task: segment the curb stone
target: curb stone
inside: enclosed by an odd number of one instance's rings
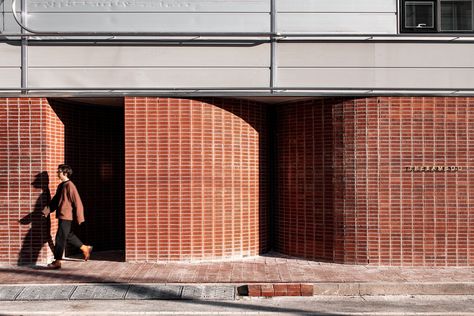
[[[265,283],[237,285],[233,284],[120,284],[116,283],[82,284],[54,284],[48,285],[28,284],[0,285],[0,301],[26,301],[49,300],[234,300],[246,297],[317,296],[368,296],[411,295],[474,295],[474,282],[430,283],[419,283],[361,282],[354,283]]]

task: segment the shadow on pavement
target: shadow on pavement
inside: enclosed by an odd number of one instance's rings
[[[125,282],[117,282],[113,280],[100,277],[96,277],[80,275],[75,274],[70,272],[64,273],[64,270],[53,271],[47,270],[43,267],[33,266],[30,270],[24,269],[20,270],[16,270],[0,268],[0,273],[12,273],[23,274],[34,276],[43,276],[62,279],[69,282],[76,279],[82,283],[98,283],[104,286],[116,287],[118,285],[130,285]],[[262,306],[255,304],[240,304],[228,301],[208,300],[201,300],[197,299],[187,300],[184,299],[180,301],[190,304],[190,308],[196,304],[207,306],[212,306],[217,307],[246,309],[254,311],[281,313],[291,313],[297,315],[307,315],[311,312],[311,315],[330,316],[336,316],[341,314],[327,313],[320,313],[308,310],[280,307],[266,306]],[[139,295],[146,292],[153,297],[172,297],[176,295],[175,292],[163,290],[154,290],[146,285],[134,284],[127,290]],[[41,284],[32,284],[28,286],[43,285]],[[70,285],[74,285],[72,282]]]

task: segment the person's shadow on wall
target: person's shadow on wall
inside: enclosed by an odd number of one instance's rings
[[[54,244],[50,233],[51,223],[50,216],[44,217],[42,212],[44,208],[49,206],[51,199],[49,187],[49,177],[48,172],[44,171],[35,176],[34,181],[30,184],[34,187],[42,190],[36,201],[33,211],[19,220],[21,225],[31,225],[30,229],[23,239],[23,243],[18,258],[18,265],[33,264],[37,262],[40,253],[45,243],[47,243],[52,252],[54,248]]]

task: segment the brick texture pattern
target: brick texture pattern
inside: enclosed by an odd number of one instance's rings
[[[48,201],[56,186],[55,171],[58,164],[67,161],[77,170],[75,180],[85,201],[90,230],[83,233],[86,240],[105,240],[101,247],[122,247],[125,233],[126,260],[131,261],[156,261],[216,259],[256,255],[268,250],[272,241],[277,251],[304,258],[342,263],[399,266],[472,266],[474,262],[472,202],[474,198],[474,179],[470,176],[474,136],[474,98],[382,97],[377,98],[313,100],[270,107],[249,101],[218,99],[125,98],[125,129],[121,124],[120,107],[115,110],[55,103],[52,108],[44,98],[0,99],[0,263],[45,262],[51,255],[48,249],[49,236],[54,236],[56,222],[53,217],[51,232],[47,222],[41,222],[35,215]],[[459,171],[412,172],[405,169],[414,166],[462,167]],[[289,293],[290,288],[258,288],[258,293]],[[121,222],[117,214],[123,212],[125,202],[126,216]],[[270,191],[270,172],[275,186]],[[270,215],[270,194],[273,208]],[[275,138],[269,138],[270,128]]]
[[[333,261],[334,226],[333,188],[332,184],[333,174],[333,141],[332,114],[333,102],[329,101],[304,101],[306,102],[283,105],[276,108],[276,128],[274,132],[276,136],[277,184],[277,203],[275,215],[275,250],[296,256],[328,261]]]
[[[126,261],[157,261],[215,259],[256,255],[267,250],[268,234],[267,224],[268,220],[268,127],[265,107],[254,102],[222,99],[193,100],[162,98],[125,98],[126,184]]]
[[[337,174],[335,179],[336,191],[343,193],[344,199],[337,197],[335,208],[344,211],[337,214],[336,223],[344,223],[344,234],[338,232],[336,236],[336,261],[382,265],[407,266],[465,266],[474,264],[474,244],[472,199],[474,195],[474,178],[470,176],[472,166],[471,157],[474,146],[474,98],[377,98],[350,100],[336,104],[334,110],[335,121],[339,124],[336,130],[335,166]],[[461,166],[463,170],[456,172],[406,172],[406,166]]]
[[[70,102],[62,100],[50,100],[51,106],[64,125],[64,163],[71,165],[73,172],[71,179],[77,187],[84,206],[86,222],[82,225],[73,227],[74,231],[83,242],[94,246],[95,251],[124,249],[125,243],[124,153],[124,117],[123,104],[104,106]],[[78,252],[78,249],[69,248],[67,254]]]
[[[50,220],[43,220],[40,214],[41,210],[48,204],[56,186],[55,182],[57,165],[63,161],[63,141],[64,137],[63,126],[45,98],[2,98],[0,102],[0,237],[0,262],[11,264],[45,263],[53,256],[49,249],[57,227],[57,223],[53,214]]]
[[[279,193],[277,215],[277,249],[285,253],[311,259],[321,259],[344,263],[403,266],[462,266],[473,265],[473,217],[471,203],[474,192],[470,156],[474,146],[474,98],[384,98],[311,101],[278,108],[278,177]],[[460,166],[462,170],[455,172],[406,172],[408,166]],[[332,145],[325,142],[332,138]],[[331,112],[332,120],[326,114]]]

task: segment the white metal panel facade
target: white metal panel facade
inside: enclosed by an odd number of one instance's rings
[[[205,0],[190,0],[156,1],[152,0],[128,1],[95,0],[87,1],[54,0],[50,1],[28,0],[28,27],[38,31],[61,31],[70,32],[84,31],[97,32],[101,31],[166,32],[270,32],[271,21],[270,16],[271,0],[221,0],[217,1]],[[361,1],[343,0],[276,0],[276,23],[278,32],[327,33],[346,33],[397,34],[397,14],[396,0],[365,0]],[[4,3],[2,30],[11,32],[20,30],[11,15],[11,0]]]
[[[58,45],[30,45],[28,52],[29,67],[33,68],[40,67],[68,68],[75,67],[113,67],[117,68],[128,67],[134,67],[143,68],[148,67],[183,68],[206,67],[221,68],[238,67],[249,68],[253,67],[268,68],[270,64],[269,43],[261,44],[240,46],[232,45],[216,45],[194,46],[172,45],[131,45],[127,46],[121,45],[70,45],[66,46]]]
[[[355,69],[325,67],[327,68],[285,68],[280,70],[279,75],[279,85],[286,87],[303,88],[316,88],[320,89],[329,88],[339,88],[344,89],[357,88],[370,90],[373,89],[388,89],[397,88],[401,90],[406,90],[415,88],[420,90],[427,89],[453,90],[464,89],[471,89],[474,85],[474,73],[473,69],[454,69],[432,68],[353,68]]]
[[[358,34],[362,33],[371,34],[397,34],[397,0],[363,0],[359,1],[347,0],[319,0],[315,1],[307,0],[276,0],[277,18],[277,31],[283,33],[307,33]]]
[[[44,1],[40,0],[27,0],[27,24],[29,28],[42,32],[55,31],[75,32],[82,31],[98,32],[102,31],[107,32],[211,32],[215,31],[224,32],[270,32],[270,0],[218,0],[164,0],[160,1],[150,0],[128,1],[95,0],[81,1],[59,0]],[[0,18],[4,21],[0,25],[3,31],[12,32],[18,32],[19,28],[12,16],[12,0],[6,0],[3,6],[4,15]],[[20,8],[20,0],[16,4],[17,12]]]
[[[30,69],[28,78],[30,87],[39,88],[148,88],[160,88],[164,87],[168,88],[211,87],[221,88],[236,87],[267,87],[269,84],[269,70],[256,68],[230,68],[224,69],[202,68],[184,68],[180,69],[172,68],[151,68],[147,67],[139,68],[106,68],[93,67],[89,68],[62,68],[58,69],[54,68],[34,68]]]
[[[0,88],[19,88],[21,85],[21,68],[20,52],[21,48],[20,45],[12,43],[0,43]]]
[[[67,46],[33,45],[28,49],[29,73],[29,85],[33,87],[115,87],[125,88],[150,87],[264,87],[269,86],[269,73],[270,57],[268,44],[246,46],[178,46],[145,46],[141,45],[127,46],[104,46],[72,45]]]
[[[392,12],[392,13],[396,12],[397,2],[396,0],[356,0],[358,1],[350,0],[276,0],[276,7],[278,12],[338,12],[342,13],[347,12],[366,12],[371,13]]]
[[[13,67],[17,68],[21,66],[20,53],[21,48],[19,44],[19,43],[10,42],[4,43],[0,42],[0,67]]]
[[[389,42],[350,42],[342,43],[338,42],[306,43],[287,43],[278,44],[279,67],[303,68],[322,67],[357,68],[365,68],[369,67],[404,68],[408,67],[415,68],[474,68],[474,45],[469,43],[411,43]]]
[[[57,0],[46,1],[28,0],[28,26],[39,31],[90,32],[255,32],[276,32],[271,35],[249,38],[223,37],[214,41],[212,37],[189,36],[173,44],[161,39],[137,37],[143,43],[126,42],[114,42],[114,37],[95,42],[91,36],[80,39],[81,43],[65,36],[31,38],[28,43],[23,42],[24,54],[21,54],[21,42],[18,37],[7,37],[0,45],[1,88],[20,87],[23,78],[24,88],[131,88],[170,88],[175,89],[195,87],[224,88],[252,87],[259,88],[365,88],[474,89],[474,44],[469,43],[429,40],[400,40],[398,32],[398,9],[396,0],[276,0],[273,19],[271,0],[151,0],[129,1],[93,0],[83,1]],[[11,0],[0,3],[4,14],[0,16],[0,29],[6,32],[19,32],[20,28],[11,15]],[[296,40],[290,36],[295,33],[302,36]],[[369,35],[379,34],[386,37],[373,38]],[[353,35],[365,35],[354,39]]]
[[[69,32],[86,31],[91,32],[104,31],[129,32],[215,32],[217,28],[219,32],[270,32],[270,17],[268,13],[222,13],[131,13],[102,13],[98,14],[82,13],[45,13],[32,15],[28,22],[28,26],[39,31],[62,31]]]
[[[277,18],[278,32],[285,33],[295,33],[350,34],[396,34],[397,30],[397,19],[395,13],[357,13],[351,12],[329,13],[308,13],[280,13]]]
[[[416,43],[377,43],[283,43],[278,46],[279,63],[278,74],[278,85],[286,87],[318,87],[373,88],[383,88],[468,89],[474,87],[474,46],[470,44]]]

